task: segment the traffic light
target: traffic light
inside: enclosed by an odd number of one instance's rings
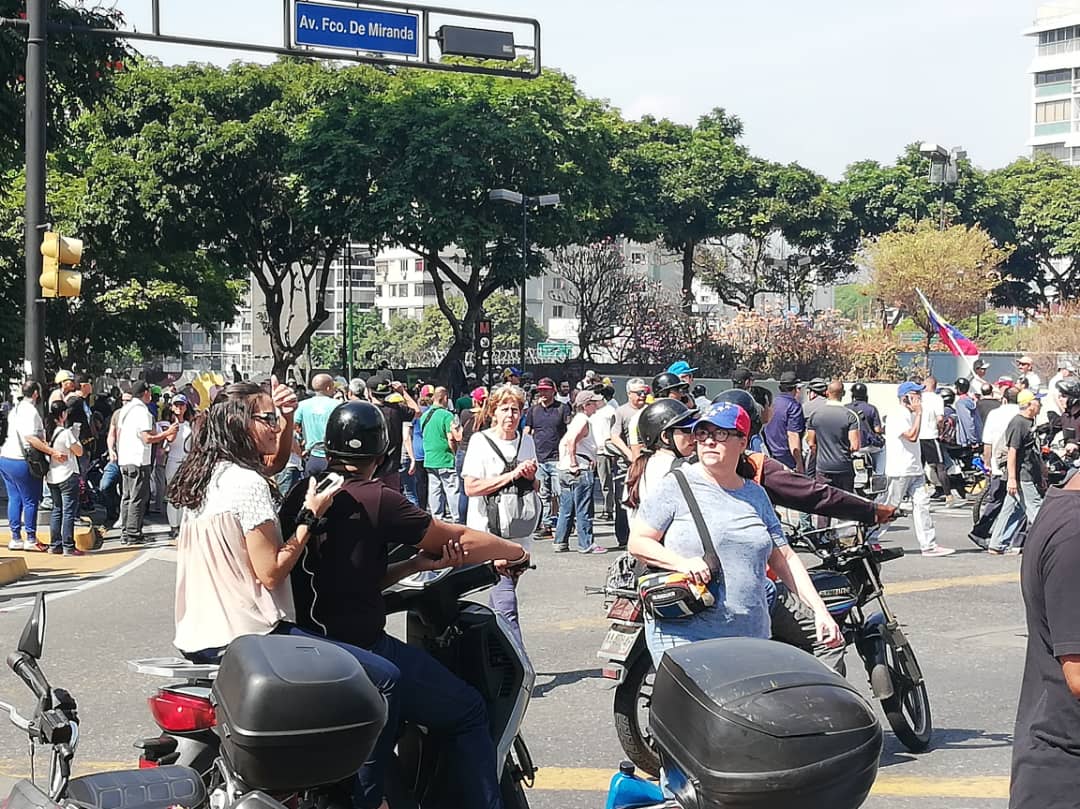
[[[81,290],[81,273],[60,268],[64,265],[77,266],[82,259],[83,245],[82,240],[66,237],[54,232],[46,232],[41,247],[43,258],[42,274],[39,279],[43,297],[77,297]]]

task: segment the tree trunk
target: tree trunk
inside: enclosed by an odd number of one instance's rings
[[[682,258],[682,279],[683,311],[687,314],[691,314],[693,309],[694,297],[692,286],[695,275],[695,270],[693,261],[696,244],[692,241],[688,241],[683,245]]]
[[[458,363],[463,361],[466,353],[473,348],[473,338],[477,323],[482,313],[483,300],[474,295],[465,294],[466,310],[460,322],[460,329],[455,331],[455,336],[449,349],[435,370],[435,379],[438,384],[446,385],[449,390],[452,386],[451,371]],[[477,358],[476,369],[478,378],[482,378],[483,373],[489,369],[481,369]],[[452,395],[456,393],[463,395],[460,391],[451,390]]]

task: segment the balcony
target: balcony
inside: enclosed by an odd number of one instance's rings
[[[1049,84],[1037,85],[1035,92],[1036,97],[1042,97],[1060,95],[1068,95],[1074,93],[1073,82],[1068,81]]]
[[[1035,136],[1042,136],[1067,134],[1072,131],[1072,123],[1067,120],[1062,122],[1058,122],[1039,124],[1035,124],[1034,131]]]
[[[1038,46],[1038,56],[1050,56],[1080,51],[1080,39],[1073,39],[1057,42]]]

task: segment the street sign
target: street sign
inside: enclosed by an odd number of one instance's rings
[[[299,46],[339,49],[419,57],[421,33],[419,15],[298,0],[294,6],[294,24],[293,29],[294,45]]]
[[[552,342],[540,342],[537,346],[537,356],[540,361],[554,361],[570,359],[572,357],[574,346],[568,343]]]

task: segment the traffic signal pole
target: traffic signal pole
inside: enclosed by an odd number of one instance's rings
[[[45,219],[46,161],[46,88],[47,0],[27,0],[27,15],[28,31],[25,76],[25,281],[24,348],[24,377],[44,382],[43,354],[44,304],[40,299],[38,284],[42,268],[41,240]]]

